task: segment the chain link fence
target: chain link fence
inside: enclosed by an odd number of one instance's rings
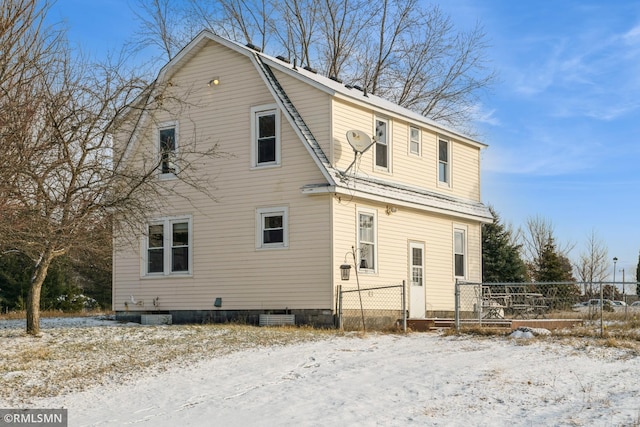
[[[338,327],[342,330],[359,330],[363,331],[372,330],[384,331],[393,330],[401,330],[406,333],[407,318],[405,284],[404,280],[402,284],[382,286],[346,287],[339,285],[336,291],[336,308]]]
[[[458,329],[461,323],[486,325],[507,323],[517,319],[577,319],[588,322],[600,321],[601,335],[605,321],[635,321],[640,313],[640,302],[633,304],[639,299],[635,294],[637,282],[537,282],[515,283],[474,283],[457,281],[455,291],[456,295],[455,322]]]

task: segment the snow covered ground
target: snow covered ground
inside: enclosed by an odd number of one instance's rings
[[[467,426],[510,425],[626,426],[640,424],[640,359],[637,349],[596,345],[593,339],[534,337],[522,333],[499,337],[446,336],[436,333],[413,333],[406,336],[368,333],[366,337],[328,333],[310,340],[256,347],[243,347],[237,351],[220,355],[204,352],[187,364],[173,364],[165,370],[140,371],[139,375],[120,376],[84,390],[30,400],[26,408],[68,408],[70,426],[120,426],[132,424],[155,426],[205,426],[214,425],[247,426],[333,425],[346,426],[397,426],[416,425]],[[148,327],[121,325],[106,321],[85,320],[85,333],[97,329],[105,339],[122,335],[124,327],[154,334],[184,334],[179,327]],[[274,333],[267,328],[254,328],[257,335]],[[22,338],[9,335],[1,338],[4,342]],[[1,395],[0,407],[12,407]],[[9,374],[0,370],[0,376]]]

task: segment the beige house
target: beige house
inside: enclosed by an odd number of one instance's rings
[[[296,323],[333,324],[336,304],[336,287],[341,284],[340,266],[346,262],[357,265],[361,286],[407,283],[409,317],[418,318],[453,312],[455,280],[481,281],[481,224],[493,220],[480,199],[480,152],[485,145],[385,100],[280,59],[272,57],[204,31],[160,71],[158,81],[168,82],[185,103],[177,111],[160,113],[141,124],[129,157],[132,162],[143,152],[179,151],[183,144],[196,142],[201,150],[216,144],[224,155],[201,166],[212,178],[215,199],[185,187],[186,197],[170,199],[162,212],[149,213],[151,220],[142,227],[139,247],[117,250],[114,256],[113,307],[119,318],[138,320],[143,313],[171,313],[174,321],[199,322],[243,318],[253,322],[262,313],[290,312],[296,315]],[[370,148],[357,156],[347,138],[347,132],[355,130],[374,138]],[[157,175],[169,185],[180,185],[174,174],[180,167],[165,159]],[[352,246],[356,248],[356,263],[350,253]]]

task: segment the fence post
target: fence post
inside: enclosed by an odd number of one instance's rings
[[[343,294],[341,289],[342,285],[338,285],[338,291],[339,295],[338,300],[338,324],[339,330],[343,331],[343,315],[342,311],[343,299]]]
[[[600,296],[600,302],[599,306],[600,310],[600,336],[603,337],[604,335],[603,314],[604,308],[603,291],[603,287],[602,282],[599,283],[600,289],[599,288]]]
[[[407,322],[406,301],[406,282],[404,279],[402,282],[402,309],[403,329],[403,333],[407,333]]]
[[[458,279],[456,279],[454,287],[454,315],[455,321],[454,319],[455,327],[456,331],[459,332],[460,330],[460,290],[459,286]]]

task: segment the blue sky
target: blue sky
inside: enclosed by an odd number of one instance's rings
[[[524,225],[528,217],[539,216],[552,222],[560,245],[575,243],[569,258],[577,259],[592,231],[605,243],[611,258],[618,257],[617,270],[625,269],[626,280],[633,280],[640,247],[639,200],[640,172],[640,1],[552,0],[520,1],[494,0],[448,0],[440,5],[461,28],[471,28],[477,20],[482,24],[491,44],[489,56],[501,80],[483,101],[478,127],[483,141],[490,145],[483,155],[483,201],[492,204],[504,220],[516,226]],[[619,270],[615,280],[622,280]]]
[[[640,1],[606,0],[446,0],[438,4],[450,16],[458,29],[470,29],[477,21],[483,26],[490,44],[488,56],[499,75],[499,82],[483,99],[478,109],[480,139],[490,146],[483,154],[483,201],[494,206],[504,221],[516,227],[525,224],[528,218],[539,216],[553,223],[559,245],[576,244],[569,257],[577,260],[592,230],[607,247],[611,258],[618,257],[616,280],[621,280],[621,269],[625,269],[627,280],[632,280],[640,248],[639,200],[640,178]],[[137,28],[128,0],[57,0],[50,16],[51,21],[66,22],[70,42],[98,58],[107,51],[118,51]]]

